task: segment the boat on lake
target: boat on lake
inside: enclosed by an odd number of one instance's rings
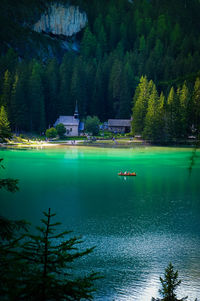
[[[117,174],[120,176],[136,176],[136,173],[134,172],[121,172]]]

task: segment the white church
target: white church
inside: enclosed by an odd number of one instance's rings
[[[61,123],[65,126],[66,130],[65,136],[79,136],[80,132],[80,131],[84,129],[84,125],[82,121],[81,123],[79,119],[78,109],[77,102],[76,104],[75,111],[73,116],[59,116],[59,117],[56,121],[54,125],[54,128],[57,124]]]

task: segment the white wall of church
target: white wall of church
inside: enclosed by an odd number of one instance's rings
[[[65,136],[78,136],[79,135],[78,130],[78,125],[68,125],[70,126],[66,125],[68,126],[65,125],[66,131]]]

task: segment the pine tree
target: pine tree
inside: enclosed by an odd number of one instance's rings
[[[80,114],[83,116],[84,116],[88,113],[86,112],[87,102],[87,86],[86,81],[87,83],[87,77],[85,72],[87,63],[82,59],[84,58],[80,57],[79,57],[74,65],[74,67],[71,79],[71,89],[70,91],[73,102],[72,105],[72,112],[74,112],[75,104],[76,100],[78,102]]]
[[[74,56],[70,54],[66,54],[63,58],[62,62],[59,69],[60,86],[59,89],[59,96],[57,100],[57,103],[55,103],[57,116],[62,115],[69,115],[73,114],[74,110],[74,98],[72,97],[71,88],[71,83],[74,66],[76,63],[75,57]]]
[[[29,95],[31,102],[30,107],[31,105],[31,121],[30,119],[31,125],[31,129],[40,133],[44,131],[46,127],[45,122],[45,111],[44,96],[44,92],[42,80],[42,69],[41,65],[37,62],[33,63],[32,71],[29,84]]]
[[[45,113],[46,117],[47,125],[52,125],[55,121],[58,115],[57,106],[58,108],[58,97],[59,77],[59,67],[56,59],[51,59],[48,63],[45,69],[44,85],[45,105]],[[67,87],[66,85],[66,89],[67,91]]]
[[[189,111],[189,106],[190,96],[189,91],[187,87],[186,82],[185,82],[182,87],[180,91],[179,97],[180,109],[180,113],[181,131],[181,136],[186,138],[189,131],[189,117],[188,119]]]
[[[142,135],[145,139],[150,140],[153,142],[159,140],[160,136],[160,131],[158,119],[159,117],[158,97],[158,95],[155,84],[153,84],[153,88],[151,94],[149,98],[147,112],[145,119],[145,123],[144,130],[142,134]]]
[[[181,129],[180,114],[180,100],[179,102],[180,89],[177,89],[177,92],[175,93],[173,86],[170,90],[167,100],[167,116],[168,122],[169,136],[171,141],[174,138],[179,138],[180,136]]]
[[[174,120],[175,118],[174,113],[175,115],[174,111],[175,109],[174,107],[175,103],[174,105],[175,99],[174,101],[175,95],[174,89],[173,86],[170,90],[167,100],[167,118],[169,134],[170,140],[174,137],[174,124],[175,120]]]
[[[43,226],[37,227],[38,234],[26,234],[23,240],[18,242],[18,246],[11,250],[20,271],[20,275],[16,275],[15,300],[36,300],[40,301],[55,300],[80,300],[84,299],[93,300],[92,293],[94,291],[93,282],[98,276],[94,273],[85,276],[72,274],[72,267],[75,260],[92,252],[93,248],[87,249],[83,251],[79,251],[77,246],[82,242],[80,238],[74,237],[65,240],[65,236],[71,233],[68,230],[57,234],[55,228],[61,224],[59,223],[52,222],[52,218],[56,215],[49,210],[46,214],[44,211],[44,217],[41,221]]]
[[[8,120],[7,114],[5,109],[4,106],[1,106],[0,113],[0,139],[4,141],[6,140],[4,139],[8,139],[12,137],[10,126],[10,124]]]
[[[193,101],[193,108],[192,112],[193,118],[193,125],[197,132],[200,132],[200,78],[197,78],[195,82],[193,93],[192,99]]]
[[[2,106],[2,105],[7,108],[7,112],[10,107],[11,96],[12,84],[12,77],[11,73],[7,70],[6,69],[4,76],[4,78],[2,90],[2,94],[0,98],[0,106]]]
[[[11,96],[10,112],[11,118],[11,125],[13,129],[17,132],[21,130],[26,130],[28,127],[28,115],[27,94],[27,76],[26,72],[21,72],[20,74],[16,73],[15,78],[12,89]]]
[[[85,57],[87,58],[95,55],[96,45],[96,39],[94,35],[92,33],[89,27],[87,27],[84,32],[83,38],[81,44],[81,54]]]
[[[133,108],[133,113],[132,130],[134,134],[142,134],[144,127],[144,122],[147,110],[148,103],[149,97],[149,92],[151,88],[152,83],[150,82],[149,84],[147,78],[142,76],[140,80],[140,82],[136,89],[135,94],[133,100],[134,105]]]
[[[177,299],[176,295],[176,291],[179,286],[180,286],[181,282],[181,280],[178,280],[178,271],[174,272],[174,269],[172,264],[170,262],[168,266],[165,270],[164,280],[161,276],[160,279],[162,285],[162,289],[159,290],[160,295],[164,298],[161,299],[157,298],[158,299],[152,298],[152,301],[182,301],[187,299],[187,297],[181,298],[182,299]]]
[[[122,63],[119,59],[115,59],[113,63],[112,68],[110,72],[109,87],[108,86],[110,98],[113,100],[113,107],[115,114],[115,116],[119,117],[119,103],[120,95],[122,87],[121,88],[122,80]]]

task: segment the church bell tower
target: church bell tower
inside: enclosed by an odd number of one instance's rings
[[[74,115],[74,119],[79,119],[78,107],[77,100],[76,103]]]

